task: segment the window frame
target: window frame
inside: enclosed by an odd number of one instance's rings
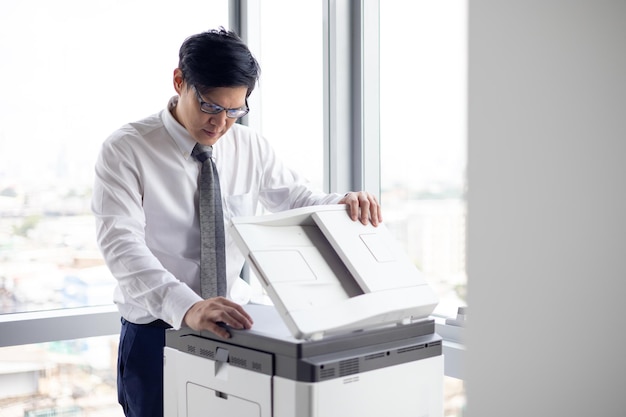
[[[0,314],[0,348],[4,347],[65,340],[69,340],[119,334],[121,317],[115,305],[109,305],[71,308],[14,313]]]

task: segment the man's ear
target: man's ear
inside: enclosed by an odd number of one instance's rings
[[[175,89],[179,96],[180,94],[181,96],[182,90],[184,87],[184,78],[182,72],[179,68],[176,68],[173,73],[173,84]]]

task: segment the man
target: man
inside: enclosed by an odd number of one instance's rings
[[[173,84],[176,94],[162,112],[122,127],[104,142],[97,162],[92,208],[96,218],[98,243],[110,270],[118,282],[113,298],[122,316],[118,364],[118,398],[127,416],[159,416],[163,414],[163,352],[166,328],[186,326],[196,330],[207,330],[227,339],[230,335],[220,322],[237,329],[250,329],[254,322],[241,306],[250,300],[250,288],[238,275],[245,260],[225,228],[225,293],[205,299],[201,296],[201,236],[198,183],[203,163],[196,159],[196,149],[204,145],[216,167],[223,215],[219,222],[227,225],[233,216],[254,215],[258,204],[273,212],[311,205],[344,203],[349,206],[348,211],[353,220],[376,225],[382,221],[380,207],[375,197],[367,192],[351,192],[343,195],[314,192],[303,179],[278,160],[268,142],[255,131],[234,122],[248,112],[247,99],[255,87],[260,71],[258,64],[247,47],[236,35],[221,28],[191,36],[181,45],[178,65],[173,74]],[[210,248],[211,255],[216,255],[219,244]]]

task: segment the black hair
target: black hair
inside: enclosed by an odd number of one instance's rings
[[[247,97],[252,93],[260,74],[260,66],[248,48],[235,32],[226,30],[221,27],[187,37],[179,49],[179,67],[188,86],[196,86],[203,93],[212,88],[221,87],[234,87],[247,86]]]

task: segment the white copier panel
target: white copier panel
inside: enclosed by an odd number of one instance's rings
[[[244,306],[255,322],[251,330],[230,329],[231,339],[222,339],[210,332],[197,332],[190,329],[167,330],[164,357],[164,408],[166,417],[197,417],[209,415],[240,417],[371,417],[389,414],[395,417],[441,417],[443,413],[443,361],[441,339],[434,331],[434,321],[428,317],[438,303],[437,297],[383,223],[377,227],[350,220],[345,204],[302,208],[265,216],[232,218],[231,231],[238,245],[274,306],[250,304]]]
[[[318,338],[326,334],[365,329],[385,324],[427,317],[437,305],[438,299],[434,292],[383,223],[377,227],[350,220],[345,204],[301,208],[264,216],[232,218],[231,232],[255,273],[294,336],[298,338]]]

